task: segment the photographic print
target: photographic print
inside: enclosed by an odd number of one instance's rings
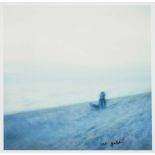
[[[151,89],[151,5],[106,5],[103,3],[65,3],[67,4],[58,3],[20,4],[7,4],[3,5],[3,26],[4,58],[4,150],[109,150],[152,150],[152,112]]]

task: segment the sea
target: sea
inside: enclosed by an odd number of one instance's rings
[[[69,105],[81,103],[88,103],[99,100],[99,95],[101,91],[105,91],[107,99],[112,98],[137,94],[147,92],[151,92],[151,72],[150,65],[124,66],[88,66],[56,64],[33,64],[28,62],[24,64],[20,63],[16,64],[4,64],[4,113],[8,114],[29,111]]]

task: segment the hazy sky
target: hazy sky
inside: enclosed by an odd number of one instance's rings
[[[128,95],[145,92],[151,90],[150,71],[150,7],[141,5],[137,6],[129,5],[128,6],[122,5],[118,6],[104,5],[66,5],[62,6],[54,5],[4,5],[4,49],[5,75],[5,112],[20,111],[24,110],[41,108],[51,106],[59,106],[65,104],[81,103],[85,101],[90,101],[97,100],[99,92],[105,90],[108,95],[108,98]]]
[[[4,8],[4,54],[6,63],[13,62],[19,62],[52,63],[69,64],[95,66],[105,66],[126,65],[149,64],[150,58],[150,7],[141,5],[137,6],[133,6],[131,5],[125,6],[91,5],[68,5],[61,6],[51,5],[6,5]]]

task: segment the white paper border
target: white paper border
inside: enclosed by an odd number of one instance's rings
[[[105,153],[107,152],[111,154],[115,152],[120,153],[129,152],[133,153],[134,152],[138,153],[139,152],[155,152],[155,146],[154,144],[155,140],[155,136],[154,132],[155,126],[154,121],[155,123],[155,116],[154,112],[155,108],[154,101],[155,103],[155,94],[154,96],[155,83],[154,78],[155,80],[155,73],[154,69],[155,65],[155,20],[155,3],[149,3],[143,0],[142,3],[137,2],[133,3],[125,2],[126,3],[119,2],[116,3],[115,0],[111,0],[107,2],[109,3],[100,3],[103,0],[98,0],[99,3],[98,3],[97,3],[92,0],[88,0],[89,4],[88,2],[87,4],[87,0],[83,3],[77,3],[77,1],[74,2],[74,0],[72,1],[75,3],[70,3],[72,0],[67,1],[68,3],[63,3],[66,2],[65,0],[52,1],[54,2],[50,3],[49,4],[50,0],[45,1],[48,3],[41,2],[35,3],[34,2],[37,1],[38,0],[33,0],[33,3],[31,0],[27,0],[26,2],[32,2],[30,3],[25,3],[25,1],[26,0],[18,0],[14,3],[11,3],[14,1],[12,0],[4,0],[4,3],[0,3],[0,151],[3,152],[11,152],[14,154],[18,152],[20,152],[22,155],[22,152],[26,152],[28,153],[32,152],[39,153],[52,152],[57,154],[59,153],[57,152],[66,154],[71,153],[78,153],[83,154],[92,153],[96,154],[97,153]],[[38,150],[29,150],[23,151],[16,150],[12,151],[4,150],[4,141],[3,136],[4,136],[3,108],[3,104],[4,100],[3,96],[3,70],[4,72],[3,63],[3,5],[149,5],[151,8],[151,64],[152,90],[152,149],[151,151],[147,150],[147,151],[140,150],[136,151],[128,150],[124,151],[120,150],[120,151],[115,150],[113,151],[111,150],[107,151],[109,150],[103,151],[105,150],[97,151],[91,151],[87,150],[83,151],[64,151],[42,150],[36,151]],[[110,1],[113,1],[111,4]],[[9,3],[5,3],[8,2],[9,1]],[[133,2],[135,1],[130,1]],[[149,1],[152,2],[154,1]],[[23,3],[18,3],[21,2]],[[61,3],[56,3],[59,2]]]

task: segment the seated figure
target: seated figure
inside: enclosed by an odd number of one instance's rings
[[[100,94],[99,103],[99,109],[103,109],[106,108],[106,101],[105,96],[106,96],[105,92],[101,92]]]

